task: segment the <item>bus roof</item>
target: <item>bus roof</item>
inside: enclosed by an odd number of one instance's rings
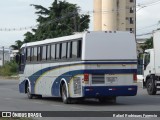
[[[92,36],[94,33],[113,33],[111,34],[116,33],[130,33],[127,31],[84,31],[86,32],[78,33],[74,35],[65,36],[56,38],[48,39],[43,40],[39,41],[32,42],[23,44],[21,47],[21,48],[29,46],[43,45],[46,44],[57,42],[67,41],[68,39],[68,41],[71,40],[75,40],[85,37],[85,36],[88,32],[89,35],[91,32]]]
[[[78,33],[74,35],[65,36],[56,38],[47,39],[39,41],[32,42],[23,44],[21,47],[22,48],[28,46],[33,46],[47,44],[56,42],[60,42],[68,40],[80,39],[81,38],[85,35],[83,34],[86,33],[86,32],[82,33]]]

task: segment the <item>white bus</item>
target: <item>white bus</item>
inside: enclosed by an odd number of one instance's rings
[[[70,103],[72,99],[85,98],[98,98],[100,102],[106,102],[107,100],[111,100],[115,102],[117,96],[135,96],[137,93],[136,75],[137,71],[137,63],[136,44],[135,39],[133,34],[128,32],[109,32],[106,31],[102,32],[87,32],[79,34],[68,36],[52,39],[48,39],[41,41],[23,44],[21,48],[20,71],[20,78],[19,89],[20,93],[26,93],[30,99],[35,96],[44,96],[61,97],[64,103]]]

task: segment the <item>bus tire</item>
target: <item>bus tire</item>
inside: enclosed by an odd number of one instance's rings
[[[42,99],[42,95],[37,95],[35,96],[39,99]]]
[[[149,95],[155,95],[157,91],[156,90],[155,82],[154,81],[153,76],[151,79],[150,77],[147,81],[146,85],[147,91]]]
[[[103,103],[116,103],[116,97],[101,97],[97,99],[100,101],[98,102]]]
[[[27,95],[28,99],[32,99],[33,98],[33,94],[31,94],[31,92],[29,88],[29,84],[27,84]]]
[[[117,98],[115,97],[109,97],[108,100],[109,102],[114,104],[115,102],[116,104]]]
[[[108,100],[104,97],[102,97],[98,98],[99,102],[102,103],[106,103],[107,101]]]
[[[65,83],[64,83],[61,88],[61,93],[62,91],[61,95],[63,103],[68,104],[72,103],[71,102],[71,100],[67,95],[67,89]]]

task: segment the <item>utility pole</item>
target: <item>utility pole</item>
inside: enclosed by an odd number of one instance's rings
[[[3,57],[2,64],[4,67],[4,46],[2,46],[3,52]]]
[[[74,31],[77,32],[77,11],[75,11],[74,18]]]

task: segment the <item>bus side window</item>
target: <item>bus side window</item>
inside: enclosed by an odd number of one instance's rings
[[[50,45],[47,45],[47,60],[50,60],[51,58],[51,50]]]
[[[59,59],[62,59],[62,43],[60,43],[59,54]]]
[[[47,53],[46,49],[46,45],[43,45],[42,50],[42,60],[45,61],[47,56],[47,54],[45,53]]]
[[[77,58],[77,49],[78,45],[77,47],[77,41],[73,41],[72,44],[72,56],[71,54],[72,58]]]
[[[77,57],[80,58],[81,58],[82,50],[82,40],[78,40],[78,46],[77,49],[78,47],[77,51],[78,53]]]
[[[51,47],[51,59],[54,60],[56,56],[56,51],[55,53],[56,49],[55,44],[52,44]]]
[[[28,53],[27,49],[28,51],[27,47],[25,53],[26,51],[25,56],[26,61],[27,61],[27,57]]]
[[[66,53],[67,47],[67,43],[62,43],[61,56],[62,59],[66,59]]]
[[[56,44],[56,59],[59,59],[60,57],[60,44]]]
[[[34,60],[34,48],[32,46],[31,51],[31,62],[35,61]]]
[[[27,48],[27,61],[30,62],[31,58],[31,48]]]
[[[71,58],[71,42],[68,42],[67,45],[67,59]]]
[[[33,57],[34,61],[37,61],[37,47],[34,47],[34,56]]]
[[[41,46],[39,46],[37,52],[37,61],[41,61]]]

